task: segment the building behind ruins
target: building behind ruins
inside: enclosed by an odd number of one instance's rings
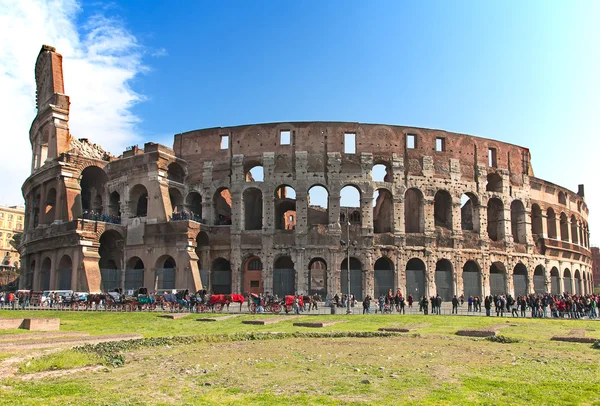
[[[64,94],[61,56],[51,47],[43,46],[35,66],[38,113],[29,132],[33,154],[31,174],[22,187],[26,203],[26,221],[21,255],[26,272],[21,282],[25,288],[97,291],[120,287],[131,289],[143,286],[155,291],[204,288],[217,293],[240,292],[310,293],[333,294],[347,291],[347,275],[350,268],[350,291],[360,298],[367,294],[377,296],[391,289],[415,296],[440,294],[447,300],[455,294],[482,295],[501,293],[562,292],[585,293],[592,289],[592,260],[589,248],[588,212],[582,185],[577,193],[534,176],[528,148],[492,140],[438,130],[386,125],[336,122],[272,123],[197,130],[175,135],[173,148],[149,142],[143,148],[131,147],[117,158],[86,139],[74,139],[69,132],[69,97]]]

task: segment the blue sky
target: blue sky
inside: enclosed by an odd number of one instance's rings
[[[99,118],[117,108],[118,114],[111,122],[123,125],[101,132],[102,122],[72,122],[72,129],[79,138],[84,135],[118,155],[125,146],[152,140],[172,146],[173,134],[199,128],[276,121],[348,121],[373,122],[444,129],[513,143],[530,148],[535,175],[575,191],[579,183],[585,183],[593,243],[595,226],[594,210],[600,210],[600,193],[596,183],[597,137],[600,120],[597,101],[600,93],[599,1],[434,1],[224,2],[193,1],[183,2],[136,1],[105,3],[68,0],[0,0],[0,18],[29,5],[32,10],[45,7],[49,26],[56,18],[51,4],[66,3],[62,16],[74,31],[63,36],[63,24],[52,30],[27,33],[27,44],[18,50],[34,60],[41,44],[50,41],[69,59],[90,62],[97,69],[107,63],[93,58],[96,43],[111,49],[102,51],[124,74],[118,84],[107,79],[99,90],[79,91],[75,83],[85,81],[85,66],[64,79],[73,105],[117,85],[119,104],[88,108]],[[25,78],[33,79],[33,64],[18,64]],[[32,118],[19,130],[25,138]],[[121,34],[109,37],[117,29]]]

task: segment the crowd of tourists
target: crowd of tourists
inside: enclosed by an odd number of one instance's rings
[[[92,210],[87,212],[87,210],[83,212],[82,217],[84,219],[109,223],[117,224],[121,224],[121,217],[117,215],[109,214],[103,214]]]
[[[187,212],[189,211],[182,210],[184,211],[176,211],[172,213],[172,217],[170,218],[174,221],[179,221],[188,220],[195,221],[200,223],[204,223],[205,222],[203,218],[199,214],[195,213],[192,211]]]

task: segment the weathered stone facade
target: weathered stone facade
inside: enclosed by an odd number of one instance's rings
[[[483,138],[437,130],[374,124],[327,122],[274,123],[199,130],[175,135],[173,148],[147,142],[143,150],[133,147],[117,158],[82,140],[75,147],[68,131],[68,97],[62,94],[62,88],[39,89],[49,83],[62,83],[62,69],[55,68],[61,57],[52,48],[44,47],[35,66],[39,92],[47,101],[38,99],[38,114],[30,130],[34,155],[32,173],[22,188],[27,204],[26,231],[22,251],[23,265],[28,267],[24,285],[37,289],[67,287],[95,291],[115,285],[130,288],[143,285],[154,290],[177,288],[199,289],[203,287],[216,292],[337,293],[347,290],[347,274],[350,267],[351,291],[360,297],[398,289],[415,296],[439,292],[444,296],[553,291],[590,292],[592,284],[587,207],[581,186],[578,194],[533,176],[528,149]],[[355,204],[342,197],[349,186],[357,196]],[[95,220],[80,219],[87,210],[95,212]]]

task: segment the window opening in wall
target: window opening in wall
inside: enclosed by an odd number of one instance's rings
[[[281,130],[280,133],[280,145],[290,145],[291,143],[291,131],[289,130]]]
[[[412,134],[407,134],[407,148],[410,149],[415,149],[416,147],[416,136]]]
[[[488,166],[493,167],[497,167],[497,153],[496,148],[489,148],[488,151]]]
[[[229,148],[229,136],[227,135],[221,135],[221,138],[220,149],[224,150]]]
[[[356,152],[356,134],[354,133],[345,133],[344,136],[344,153],[349,154],[355,154]]]
[[[445,138],[438,137],[437,139],[436,137],[436,151],[438,152],[442,152],[446,151]]]
[[[252,280],[254,281],[250,281],[250,287],[253,288],[259,288],[260,286],[260,281],[256,280]]]

